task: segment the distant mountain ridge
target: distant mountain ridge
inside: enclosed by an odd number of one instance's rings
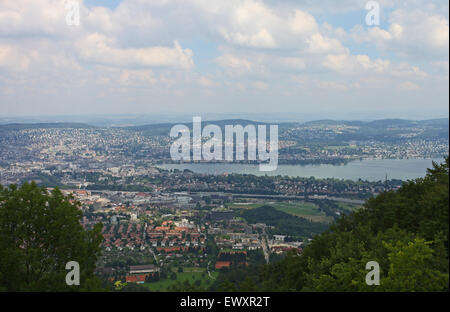
[[[340,125],[342,124],[350,126],[366,126],[376,128],[381,128],[395,126],[403,126],[408,127],[424,125],[445,126],[449,127],[449,118],[439,118],[437,119],[416,120],[400,119],[381,119],[370,121],[363,121],[329,120],[321,120],[311,121],[303,123],[303,125],[321,125],[325,124],[330,125]]]
[[[98,128],[89,124],[81,123],[57,122],[54,122],[56,123],[15,123],[0,125],[0,130],[15,130],[30,129],[49,128],[47,129],[54,128],[77,128],[75,129],[81,128],[79,129],[86,128]]]
[[[327,119],[304,122],[276,122],[270,123],[266,122],[262,122],[246,119],[203,120],[202,121],[202,126],[210,124],[218,125],[222,128],[226,125],[240,125],[245,126],[250,124],[257,125],[265,125],[276,124],[283,128],[298,126],[313,126],[326,125],[335,126],[339,125],[375,128],[404,127],[426,126],[443,127],[449,127],[449,118],[438,118],[436,119],[417,120],[399,119],[380,119],[372,121],[344,120],[337,120]],[[54,122],[50,123],[13,123],[0,125],[0,130],[17,130],[26,129],[49,128],[103,128],[86,123],[72,122]],[[175,125],[180,124],[185,125],[192,128],[192,122],[170,123],[161,123],[132,126],[118,126],[110,128],[121,128],[134,131],[155,131],[168,130]]]

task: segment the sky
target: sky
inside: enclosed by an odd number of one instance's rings
[[[449,16],[448,1],[412,0],[380,1],[349,0],[108,0],[0,0],[0,117],[17,116],[182,113],[197,115],[209,113],[293,113],[332,119],[404,118],[418,119],[448,117],[449,85]],[[377,13],[365,5],[373,1],[379,8],[379,26],[366,22],[367,14]]]

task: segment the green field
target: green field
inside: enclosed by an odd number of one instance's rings
[[[251,209],[258,208],[262,206],[266,205],[266,203],[233,203],[228,205],[228,208],[233,209]]]
[[[182,283],[187,280],[192,284],[197,280],[201,280],[201,287],[205,288],[210,285],[213,281],[206,272],[206,277],[201,274],[206,271],[203,269],[195,268],[195,271],[186,267],[185,272],[176,272],[177,276],[176,280],[168,279],[161,280],[157,282],[149,283],[145,283],[142,285],[146,287],[152,291],[163,291],[161,292],[167,291],[170,287],[179,283]],[[212,278],[216,278],[219,272],[211,272]]]
[[[262,201],[261,202],[243,203],[237,203],[229,204],[228,207],[232,209],[253,209],[258,208],[264,206],[271,206],[276,209],[283,212],[293,215],[305,218],[315,222],[324,222],[328,223],[333,221],[332,217],[327,217],[324,212],[321,212],[316,204],[302,201],[290,202],[263,201]]]
[[[299,202],[291,203],[285,202],[281,202],[279,203],[275,203],[270,206],[272,206],[278,210],[287,213],[294,215],[300,216],[305,215],[310,215],[315,216],[324,215],[320,210],[319,212],[317,205],[307,202]]]
[[[321,212],[317,208],[315,204],[307,202],[283,202],[267,201],[262,202],[252,203],[237,203],[229,204],[228,207],[232,209],[253,209],[258,208],[264,206],[271,206],[279,210],[290,214],[297,215],[321,215]]]
[[[305,218],[314,222],[322,222],[329,223],[333,221],[332,217],[327,217],[324,212],[320,211],[317,205],[313,203],[307,202],[297,202],[293,203],[285,202],[281,202],[279,203],[275,203],[271,205],[276,209],[283,212],[293,215]]]

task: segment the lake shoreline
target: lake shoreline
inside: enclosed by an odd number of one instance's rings
[[[335,178],[340,179],[377,181],[381,181],[386,178],[404,180],[413,179],[425,176],[427,168],[432,167],[432,161],[441,163],[444,158],[416,158],[394,159],[367,159],[354,160],[345,164],[338,165],[326,164],[295,165],[279,164],[276,170],[267,172],[259,171],[259,166],[252,164],[224,163],[210,163],[206,162],[200,163],[194,163],[172,164],[168,163],[155,165],[156,167],[166,170],[172,170],[177,169],[182,171],[186,169],[196,173],[205,174],[250,174],[258,176],[278,176],[276,175],[296,177]]]

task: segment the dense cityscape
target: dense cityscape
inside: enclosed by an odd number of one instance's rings
[[[339,1],[281,0],[0,0],[0,301],[19,309],[27,302],[35,309],[50,307],[88,309],[95,301],[102,310],[118,309],[118,303],[127,304],[126,310],[140,308],[174,311],[298,311],[308,305],[323,308],[363,308],[406,310],[424,302],[438,304],[439,299],[448,302],[450,269],[449,254],[449,0],[353,0]],[[49,298],[48,293],[58,293],[64,303]],[[398,308],[391,303],[398,297]]]
[[[167,147],[172,140],[156,125],[122,128],[98,128],[83,124],[1,125],[0,182],[4,185],[34,181],[50,190],[57,187],[79,204],[83,214],[81,222],[85,229],[92,229],[95,224],[102,223],[102,254],[97,264],[96,274],[107,283],[119,285],[145,285],[147,290],[162,291],[173,290],[189,276],[198,289],[218,289],[216,279],[220,273],[239,265],[267,263],[291,250],[301,251],[313,238],[341,216],[358,209],[367,199],[385,191],[396,190],[403,184],[401,180],[356,181],[332,178],[325,179],[283,176],[259,176],[232,173],[216,174],[203,174],[185,170],[166,170],[159,165],[171,162]],[[367,126],[348,126],[349,122],[314,122],[302,125],[281,124],[280,160],[290,164],[345,163],[358,159],[388,159],[444,157],[448,149],[448,138],[444,137],[448,120],[418,122],[386,121],[384,126],[376,125],[370,134],[366,134]]]

